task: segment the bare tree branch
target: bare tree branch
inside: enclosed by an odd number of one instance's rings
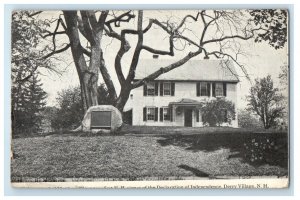
[[[110,75],[108,72],[105,62],[104,57],[103,59],[103,54],[101,54],[100,59],[101,59],[101,63],[99,67],[100,69],[101,74],[106,85],[108,89],[110,97],[112,98],[110,99],[117,99],[117,94],[113,83]]]
[[[42,59],[46,59],[54,55],[55,54],[61,53],[67,50],[71,45],[72,44],[67,44],[66,46],[58,50],[53,51],[46,55],[42,57]]]
[[[91,52],[85,48],[81,46],[82,50],[82,51],[86,56],[91,57]]]
[[[84,38],[85,36],[87,40],[92,44],[96,43],[95,42],[94,34],[90,25],[87,11],[80,11],[81,17],[81,19],[78,15],[78,22],[81,26],[83,28]]]
[[[131,10],[124,13],[119,16],[107,21],[106,23],[105,21],[105,24],[110,26],[111,23],[114,23],[115,27],[120,27],[120,22],[128,22],[133,18],[135,18],[135,15],[131,14],[132,11]]]
[[[208,43],[219,42],[229,39],[240,38],[238,39],[244,40],[248,40],[254,37],[252,36],[254,35],[246,36],[237,35],[233,35],[231,36],[227,36],[216,39],[213,39],[205,41],[202,43],[204,45]]]
[[[28,17],[32,17],[39,14],[43,12],[44,11],[38,11],[31,14],[28,14]]]
[[[128,75],[126,80],[128,84],[131,84],[131,82],[133,79],[135,75],[135,70],[137,66],[137,64],[139,60],[140,53],[143,48],[143,30],[142,26],[143,22],[143,11],[139,10],[141,11],[138,11],[138,22],[137,26],[138,38],[137,44],[133,55],[132,57],[132,61],[130,67]]]

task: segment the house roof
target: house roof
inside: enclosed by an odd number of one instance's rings
[[[238,82],[239,80],[237,77],[235,69],[232,61],[216,60],[204,59],[206,60],[190,60],[181,66],[159,76],[156,80],[166,80],[187,81],[219,81]],[[168,66],[176,61],[174,60],[161,59],[157,58],[158,59],[143,59],[139,60],[138,66],[137,66],[135,74],[135,79],[138,80],[143,78],[158,70],[159,68]]]

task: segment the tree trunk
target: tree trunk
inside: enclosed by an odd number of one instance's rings
[[[98,101],[97,98],[98,94],[97,90],[98,74],[98,69],[100,65],[100,42],[96,42],[91,49],[91,53],[90,62],[88,67],[84,56],[83,49],[80,42],[77,19],[77,15],[76,11],[64,11],[64,15],[67,27],[67,34],[69,38],[73,58],[79,78],[80,82],[81,89],[81,93],[83,104],[83,109],[85,113],[90,106],[98,105]]]
[[[119,97],[118,97],[115,105],[114,105],[122,114],[123,112],[123,110],[126,103],[129,97],[129,96],[131,89],[130,84],[126,84],[122,86],[121,91]]]
[[[89,107],[92,106],[98,105],[97,94],[98,96],[97,87],[97,80],[99,79],[92,76],[94,75],[90,74],[85,74],[81,76],[83,77],[81,79],[80,77],[81,94],[83,105],[84,112],[86,112]]]

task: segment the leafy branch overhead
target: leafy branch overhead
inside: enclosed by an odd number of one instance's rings
[[[255,37],[255,42],[259,42],[266,41],[273,47],[276,49],[282,48],[285,44],[287,41],[287,36],[288,38],[287,31],[288,15],[287,10],[280,10],[267,9],[263,10],[252,10],[251,9],[250,14],[253,18],[254,24],[261,27],[262,31],[258,33],[256,39]]]

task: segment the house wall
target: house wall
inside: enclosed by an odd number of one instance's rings
[[[174,122],[166,121],[162,121],[164,122],[159,121],[159,115],[158,117],[158,121],[143,121],[143,108],[147,106],[151,106],[160,108],[161,107],[167,107],[170,102],[176,102],[182,99],[182,98],[186,98],[195,100],[200,101],[207,101],[212,99],[215,97],[209,97],[197,96],[196,89],[196,82],[175,82],[175,96],[143,96],[143,87],[136,88],[131,91],[132,96],[129,99],[125,107],[126,110],[131,109],[132,106],[132,124],[135,125],[160,126],[184,126],[184,112],[177,112],[173,113],[176,114]],[[236,83],[227,83],[227,94],[226,99],[230,100],[236,105],[237,101],[236,88]],[[199,127],[203,126],[201,116],[199,122],[196,122],[196,114],[194,109],[193,112],[193,127]],[[237,127],[238,123],[237,122],[237,116],[236,119],[231,122],[231,127]],[[228,125],[227,123],[223,125]]]

